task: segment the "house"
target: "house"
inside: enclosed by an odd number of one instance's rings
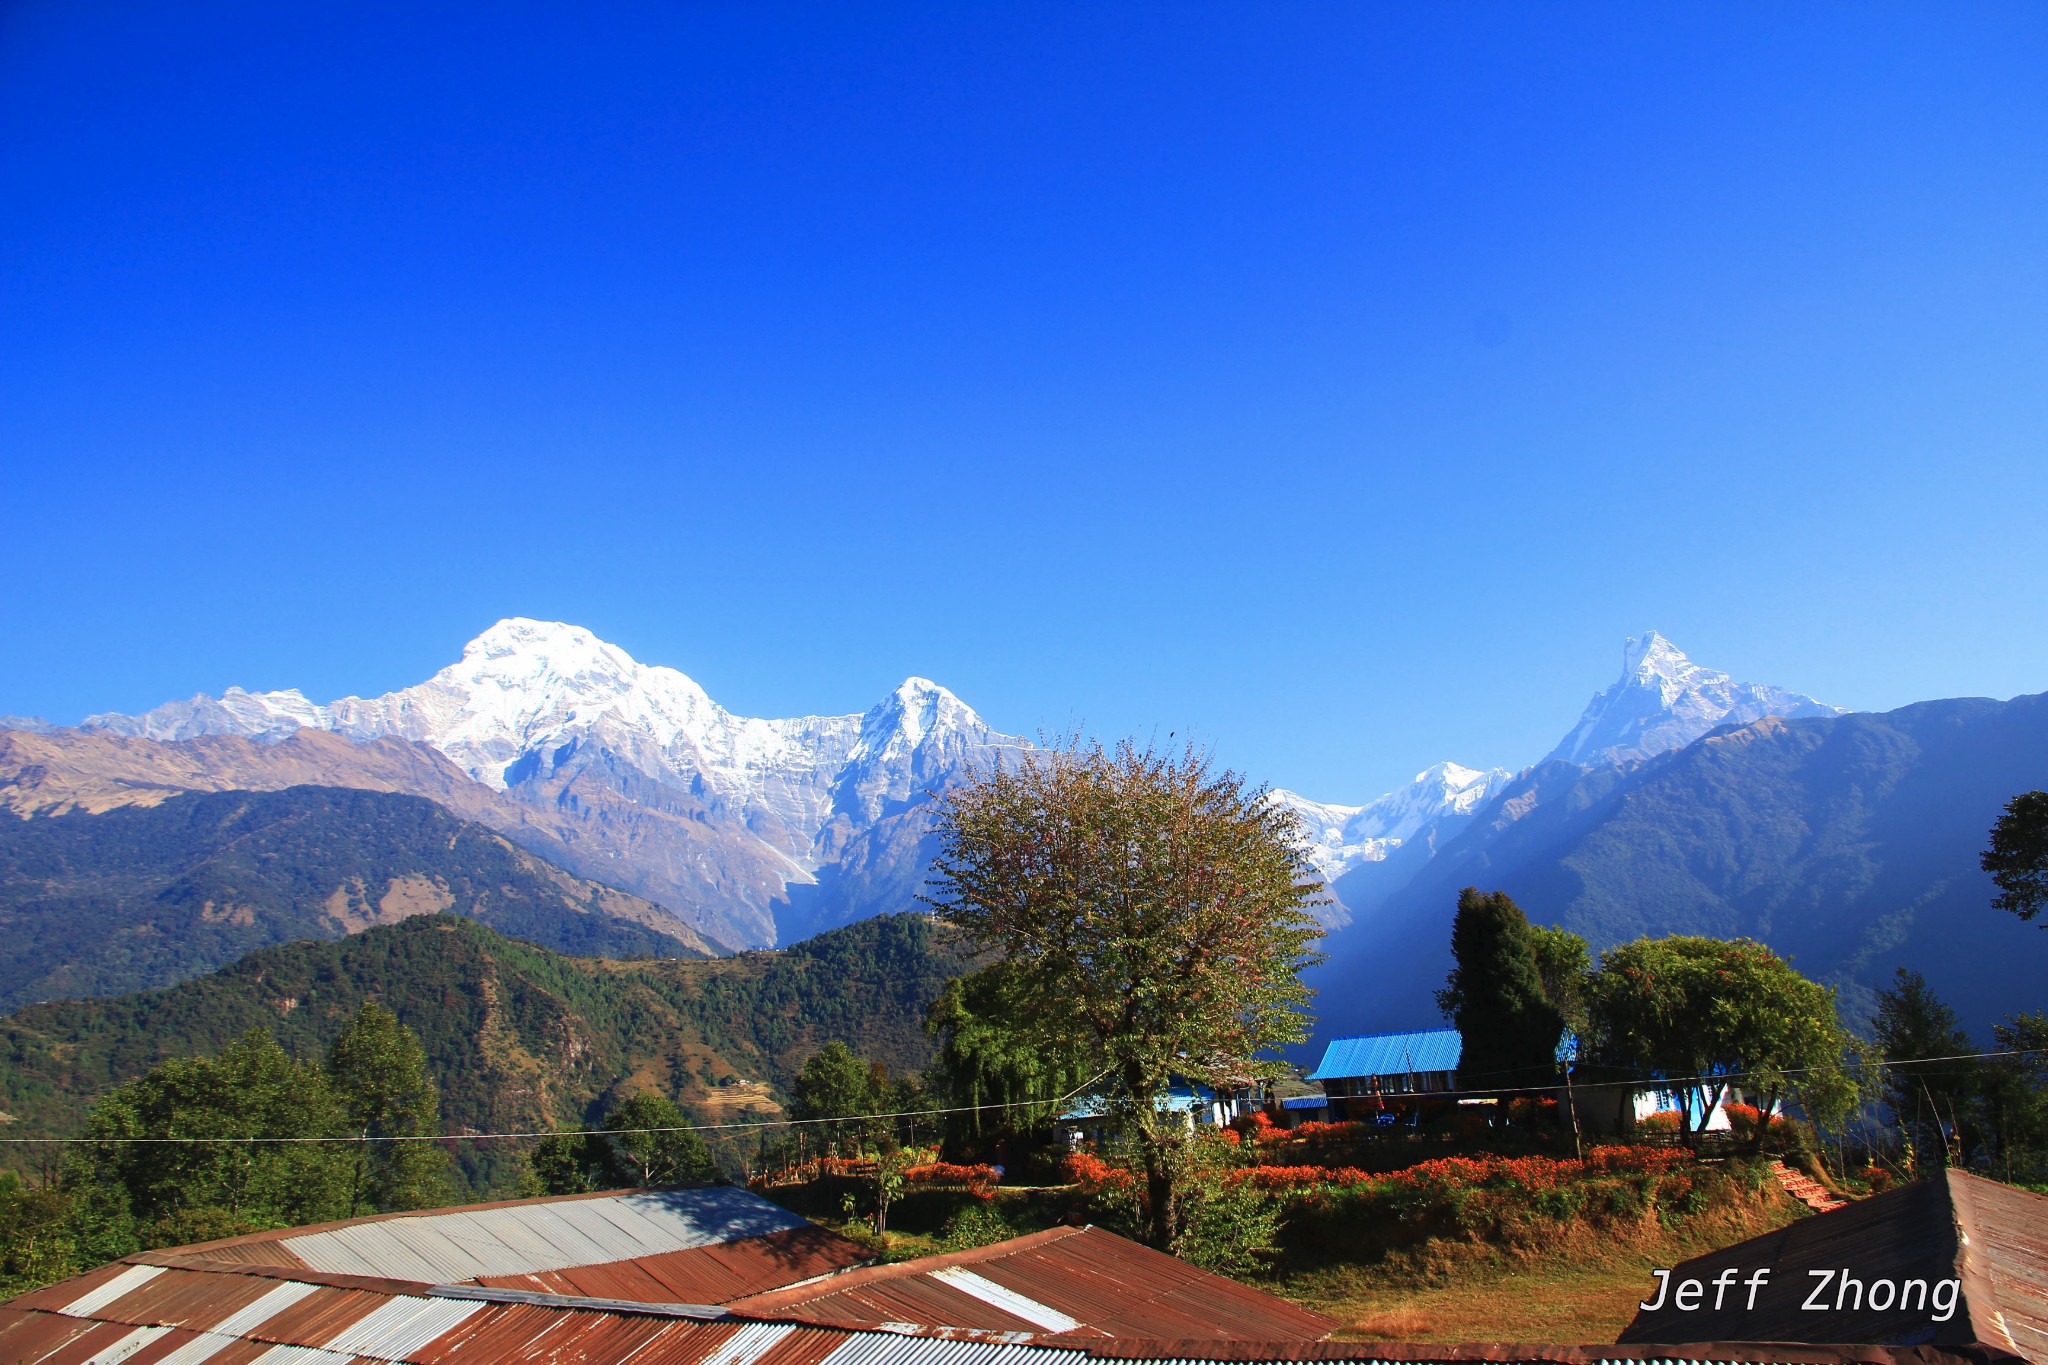
[[[1448,1103],[1456,1089],[1456,1072],[1462,1052],[1462,1039],[1456,1028],[1348,1037],[1331,1040],[1317,1069],[1306,1079],[1322,1083],[1331,1119],[1388,1122],[1416,1115],[1429,1098],[1436,1095]]]
[[[1155,1107],[1160,1113],[1180,1115],[1190,1131],[1204,1126],[1223,1127],[1261,1108],[1263,1091],[1255,1081],[1219,1088],[1172,1077],[1165,1091],[1156,1098]],[[1091,1093],[1076,1097],[1054,1123],[1069,1143],[1098,1142],[1112,1136],[1116,1122],[1106,1097]]]

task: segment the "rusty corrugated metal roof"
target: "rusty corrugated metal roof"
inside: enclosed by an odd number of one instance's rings
[[[2037,1365],[2048,1360],[2048,1197],[1958,1172],[1950,1172],[1948,1183],[1961,1242],[1964,1290],[1980,1340],[2005,1344]]]
[[[514,1277],[542,1288],[447,1284],[209,1257],[207,1246],[148,1253],[0,1305],[0,1364],[109,1365],[448,1365],[518,1360],[630,1365],[1090,1365],[1097,1361],[1276,1362],[1285,1360],[1512,1365],[1987,1365],[2014,1360],[1999,1343],[1906,1349],[1812,1345],[1439,1346],[1313,1341],[1330,1320],[1095,1229],[1063,1228],[975,1251],[896,1266],[841,1271],[817,1283],[750,1297],[725,1310],[698,1302],[720,1277],[768,1273],[747,1258],[764,1257],[784,1275],[805,1268],[807,1255],[840,1256],[827,1234],[751,1236],[641,1258]],[[1972,1251],[1971,1312],[1992,1301],[2025,1307],[2030,1286],[2048,1282],[2030,1202],[1965,1177],[1951,1185],[1962,1239]],[[566,1221],[572,1227],[594,1216],[633,1236],[632,1217],[584,1207]],[[555,1235],[549,1218],[526,1215],[517,1226]],[[2023,1312],[2001,1321],[2033,1324]]]
[[[1309,1360],[1417,1365],[1489,1362],[1500,1365],[1666,1365],[1990,1365],[2013,1358],[1979,1346],[1956,1350],[1764,1345],[1672,1347],[1447,1346],[1289,1341],[1178,1341],[1101,1338],[1013,1342],[994,1337],[864,1330],[732,1316],[716,1322],[643,1304],[606,1310],[563,1303],[494,1302],[477,1296],[501,1291],[466,1289],[453,1298],[273,1281],[238,1270],[215,1272],[217,1278],[294,1286],[290,1304],[242,1336],[210,1330],[66,1315],[54,1309],[0,1308],[0,1360],[75,1365],[119,1359],[126,1365],[318,1365],[461,1365],[465,1362],[541,1361],[601,1365],[1082,1365],[1100,1361],[1270,1362]],[[75,1304],[113,1277],[98,1274],[92,1283],[63,1285],[62,1304]],[[149,1307],[148,1294],[131,1291],[108,1302],[131,1310]],[[172,1295],[182,1307],[189,1284]]]
[[[1206,1271],[1096,1227],[1055,1229],[964,1253],[841,1273],[816,1283],[733,1301],[735,1311],[819,1322],[866,1325],[894,1323],[1042,1334],[1262,1340],[1314,1340],[1336,1328],[1335,1320]]]
[[[1671,1284],[1697,1279],[1706,1289],[1690,1311],[1676,1307],[1676,1294],[1666,1294],[1657,1310],[1641,1310],[1620,1337],[1622,1343],[1693,1338],[1805,1342],[1869,1341],[1902,1345],[1958,1346],[1975,1340],[2010,1351],[2038,1365],[2048,1365],[2048,1198],[1956,1170],[1876,1195],[1673,1267]],[[1943,1321],[1936,1321],[1935,1285],[1959,1279],[1960,1289]],[[1739,1281],[1716,1300],[1713,1282],[1731,1269]],[[1770,1272],[1751,1302],[1747,1279],[1762,1267]],[[1822,1307],[1806,1307],[1818,1295]],[[1646,1303],[1655,1286],[1646,1283]]]
[[[595,1265],[578,1266],[532,1274],[478,1277],[477,1283],[488,1287],[657,1303],[668,1302],[718,1304],[836,1272],[872,1260],[872,1254],[858,1244],[822,1228],[809,1226],[696,1248]]]

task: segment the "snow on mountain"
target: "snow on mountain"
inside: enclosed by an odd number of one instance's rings
[[[1737,681],[1727,673],[1696,664],[1656,630],[1626,641],[1621,679],[1592,699],[1576,725],[1548,757],[1590,767],[1630,762],[1686,746],[1721,725],[1750,723],[1765,716],[1798,717],[1845,715],[1845,710],[1778,687]]]
[[[1302,822],[1310,862],[1329,883],[1363,863],[1382,861],[1396,848],[1444,818],[1472,814],[1513,777],[1505,769],[1477,770],[1445,761],[1421,772],[1407,785],[1360,807],[1319,803],[1282,788],[1270,792],[1269,799],[1294,811]]]
[[[883,909],[908,908],[922,889],[931,850],[926,795],[1022,741],[995,731],[944,686],[913,676],[862,714],[761,719],[730,713],[681,671],[644,664],[580,627],[513,617],[491,627],[465,647],[459,660],[420,684],[374,698],[315,703],[296,690],[191,697],[137,716],[95,715],[80,728],[168,741],[229,734],[275,743],[309,727],[363,740],[401,738],[433,748],[477,782],[547,815],[551,857],[566,847],[570,869],[654,900],[729,943],[758,947]],[[1309,860],[1330,884],[1349,878],[1329,921],[1338,926],[1397,889],[1511,780],[1509,771],[1438,763],[1401,788],[1362,806],[1321,803],[1282,789],[1269,796],[1301,817]],[[1740,681],[1694,663],[1654,630],[1627,642],[1622,679],[1597,696],[1552,756],[1588,766],[1628,762],[1688,744],[1722,724],[1841,712],[1797,693]]]
[[[515,618],[499,622],[465,646],[460,659],[422,683],[371,699],[348,697],[320,706],[294,690],[253,694],[239,689],[167,704],[140,716],[104,715],[88,718],[80,728],[173,741],[220,733],[273,741],[309,727],[363,740],[391,737],[422,743],[445,755],[474,780],[524,801],[589,810],[589,855],[654,873],[613,879],[680,912],[687,907],[728,941],[757,945],[778,942],[776,915],[794,885],[810,883],[877,822],[915,807],[969,764],[1021,742],[995,731],[952,692],[926,679],[910,678],[865,714],[766,719],[739,716],[718,705],[696,682],[677,670],[645,664],[577,626]],[[920,842],[923,823],[891,826],[896,841]],[[811,907],[810,918],[834,919],[831,907]]]
[[[1765,716],[1821,716],[1842,714],[1842,710],[1780,688],[1737,681],[1725,673],[1696,664],[1654,630],[1626,641],[1621,680],[1594,698],[1576,726],[1551,755],[1588,767],[1629,762],[1686,745],[1724,724],[1750,722]],[[1341,877],[1400,854],[1393,865],[1373,869],[1369,887],[1354,878],[1341,889],[1346,914],[1363,910],[1413,876],[1440,840],[1451,837],[1514,778],[1506,769],[1476,770],[1445,762],[1422,772],[1407,786],[1362,806],[1320,803],[1286,790],[1273,790],[1270,799],[1293,810],[1301,820],[1310,862],[1334,889]]]

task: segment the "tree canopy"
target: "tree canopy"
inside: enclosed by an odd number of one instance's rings
[[[925,1079],[947,1106],[966,1111],[949,1117],[948,1130],[955,1138],[970,1141],[1021,1130],[1049,1117],[1048,1104],[1080,1087],[1090,1076],[1072,1040],[1020,1032],[1006,1022],[1029,1014],[1034,1003],[1020,973],[1008,963],[997,963],[951,981],[927,1012],[926,1027],[939,1041],[938,1054]]]
[[[428,1073],[426,1054],[420,1038],[380,1004],[369,1001],[356,1014],[328,1050],[327,1071],[348,1129],[367,1141],[353,1148],[348,1217],[371,1211],[425,1207],[451,1198],[448,1157],[425,1138],[439,1135],[438,1093]]]
[[[1507,1089],[1544,1084],[1556,1076],[1557,1048],[1565,1024],[1562,1015],[1549,999],[1539,967],[1536,938],[1524,913],[1507,894],[1468,887],[1461,893],[1452,931],[1453,967],[1438,998],[1439,1006],[1460,1031],[1462,1050],[1458,1068],[1460,1086],[1469,1089]]]
[[[2000,891],[1993,904],[2025,921],[2033,921],[2048,904],[2048,792],[2035,790],[2011,798],[1991,832],[1990,844],[1979,859],[1984,870],[1991,874]]]
[[[1146,1237],[1169,1249],[1177,1239],[1184,1187],[1174,1179],[1181,1123],[1158,1112],[1156,1101],[1174,1075],[1225,1083],[1274,1068],[1268,1050],[1305,1039],[1307,991],[1299,976],[1321,931],[1309,911],[1324,891],[1297,845],[1295,817],[1232,771],[1217,772],[1191,748],[1173,757],[1123,741],[1113,749],[1076,740],[1031,751],[950,790],[939,805],[934,907],[1013,972],[1014,1014],[1002,1022],[1080,1060],[1139,1145],[1147,1179]]]
[[[652,1091],[639,1091],[613,1105],[605,1115],[601,1132],[558,1132],[542,1139],[529,1154],[525,1190],[534,1195],[563,1195],[618,1188],[653,1187],[719,1180],[721,1175],[701,1135],[688,1129],[691,1120],[672,1099]]]
[[[1854,1099],[1844,1062],[1852,1041],[1837,1016],[1833,992],[1803,977],[1764,945],[1752,941],[1675,936],[1640,940],[1608,950],[1594,979],[1593,1020],[1604,1058],[1674,1082],[1686,1132],[1698,1132],[1736,1078],[1764,1101],[1758,1106],[1766,1115],[1782,1097],[1795,1096],[1817,1117],[1837,1111]]]

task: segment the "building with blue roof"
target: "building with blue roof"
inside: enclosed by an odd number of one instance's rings
[[[1306,1079],[1321,1083],[1334,1116],[1363,1117],[1365,1112],[1384,1113],[1391,1107],[1410,1108],[1431,1095],[1448,1096],[1456,1090],[1456,1072],[1462,1053],[1462,1037],[1455,1028],[1348,1037],[1331,1040],[1317,1069]]]

